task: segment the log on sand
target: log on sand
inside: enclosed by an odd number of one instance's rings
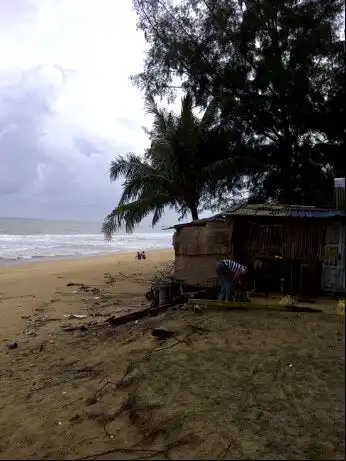
[[[108,317],[107,319],[102,322],[97,323],[91,322],[87,324],[78,325],[74,326],[66,326],[62,327],[62,330],[68,332],[76,331],[80,330],[83,331],[87,330],[92,327],[97,328],[108,325],[114,327],[126,324],[140,319],[146,317],[151,316],[155,316],[171,307],[174,307],[174,304],[169,303],[171,304],[167,304],[153,308],[150,307],[135,311],[125,315],[117,317],[115,316]]]
[[[150,307],[135,311],[125,315],[119,317],[111,316],[103,322],[113,326],[118,326],[126,324],[130,322],[135,321],[148,316],[154,316],[166,310],[170,307],[173,307],[173,304],[167,304],[153,308]]]

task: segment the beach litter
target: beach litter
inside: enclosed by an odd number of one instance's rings
[[[60,298],[52,298],[48,301],[51,303],[55,303],[60,301]]]
[[[71,319],[82,319],[87,318],[87,315],[83,314],[77,314],[69,313],[71,314],[66,314],[65,313],[64,318]]]
[[[28,330],[23,332],[25,333],[23,334],[30,336],[37,336],[39,335],[35,332],[37,331],[32,330]]]
[[[115,279],[110,273],[106,272],[104,274],[104,279],[105,283],[109,285],[113,285],[116,281]]]
[[[12,342],[7,344],[8,349],[12,350],[18,348],[18,343],[16,342]]]

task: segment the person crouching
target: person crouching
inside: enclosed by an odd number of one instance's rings
[[[248,271],[247,267],[230,259],[224,259],[226,260],[217,261],[216,266],[216,272],[220,281],[221,289],[217,300],[226,301],[231,301],[233,298],[236,283],[240,281],[245,276]]]

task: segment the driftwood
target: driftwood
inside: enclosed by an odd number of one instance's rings
[[[123,315],[118,317],[114,316],[109,317],[102,322],[90,322],[87,324],[72,326],[62,327],[62,330],[67,332],[78,331],[83,331],[87,330],[92,327],[98,328],[106,326],[106,325],[114,327],[123,325],[140,319],[146,317],[151,316],[155,316],[179,303],[170,303],[164,305],[153,308],[150,307]]]
[[[89,326],[87,325],[78,325],[80,326],[63,327],[62,330],[67,332],[78,331],[85,331],[89,329]]]
[[[112,316],[105,320],[104,322],[112,326],[118,326],[126,324],[130,322],[138,320],[144,317],[157,315],[162,312],[173,306],[174,305],[170,303],[164,305],[153,308],[150,307],[140,310],[118,317]]]
[[[194,309],[195,305],[203,309],[203,308],[207,307],[212,308],[224,308],[228,310],[263,310],[270,311],[301,312],[321,312],[321,309],[316,309],[308,307],[298,306],[288,306],[277,304],[259,304],[250,302],[232,301],[206,300],[207,299],[190,299],[187,304]]]
[[[100,325],[100,323],[94,322],[89,322],[85,324],[75,325],[71,325],[64,327],[62,327],[62,330],[65,331],[69,332],[72,331],[85,331],[94,326]]]
[[[141,310],[129,313],[119,317],[112,316],[108,318],[103,322],[113,326],[119,326],[139,319],[148,315],[151,309],[150,307]]]

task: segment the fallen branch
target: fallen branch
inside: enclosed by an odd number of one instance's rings
[[[186,440],[190,437],[192,437],[196,434],[190,433],[171,443],[166,445],[162,450],[145,449],[137,448],[116,448],[79,458],[75,458],[75,461],[80,461],[94,458],[99,459],[99,457],[109,454],[116,453],[147,453],[147,455],[136,458],[132,458],[132,460],[143,459],[148,459],[154,456],[158,456],[160,455],[164,457],[164,459],[169,459],[169,453],[173,448],[184,445],[190,442],[190,440]]]
[[[158,307],[152,308],[150,307],[135,311],[118,317],[114,316],[109,317],[102,322],[90,322],[86,325],[70,326],[66,327],[62,327],[62,330],[68,332],[77,331],[79,330],[84,331],[92,327],[103,327],[107,325],[114,327],[123,325],[140,319],[149,316],[155,316],[164,311],[175,305],[170,303]]]
[[[104,323],[107,323],[112,326],[118,326],[123,325],[132,321],[135,321],[148,315],[151,309],[150,307],[141,310],[132,312],[128,314],[121,316],[118,317],[112,316],[105,320]]]
[[[89,329],[89,326],[85,325],[78,325],[80,326],[63,327],[62,326],[62,330],[67,332],[80,331],[85,331]]]
[[[200,326],[189,323],[188,322],[188,326],[197,333],[200,334],[206,333],[207,332],[211,332],[212,330],[201,327]]]
[[[207,318],[200,321],[198,325],[194,324],[188,324],[191,330],[189,334],[188,334],[183,338],[181,339],[176,336],[172,336],[176,341],[176,342],[167,346],[159,348],[160,349],[153,348],[153,352],[163,351],[162,350],[174,347],[175,346],[180,343],[185,343],[190,346],[191,346],[190,342],[188,338],[194,334],[195,333],[201,334],[212,331],[212,330],[207,329],[199,326],[199,325],[207,320]]]
[[[130,313],[123,316],[118,317],[112,316],[104,321],[104,323],[107,323],[113,326],[118,326],[123,325],[130,322],[135,321],[147,316],[154,316],[166,310],[172,306],[171,302],[170,304],[166,304],[158,307],[152,308],[150,307],[135,311]]]
[[[222,460],[223,458],[224,460],[227,455],[233,443],[233,440],[231,440],[225,450],[219,455],[217,459]]]
[[[80,461],[94,458],[99,459],[100,456],[103,456],[108,454],[117,453],[142,453],[140,452],[146,453],[150,453],[152,457],[153,456],[155,455],[162,454],[162,451],[158,450],[135,449],[128,448],[114,448],[116,449],[111,449],[106,451],[100,452],[94,454],[79,458],[75,458],[75,461]],[[143,459],[142,456],[141,458],[137,458],[139,459]]]
[[[100,397],[101,392],[109,385],[114,385],[112,386],[116,385],[111,381],[107,381],[106,383],[101,386],[102,387],[98,389],[95,393],[93,398],[96,400]]]

